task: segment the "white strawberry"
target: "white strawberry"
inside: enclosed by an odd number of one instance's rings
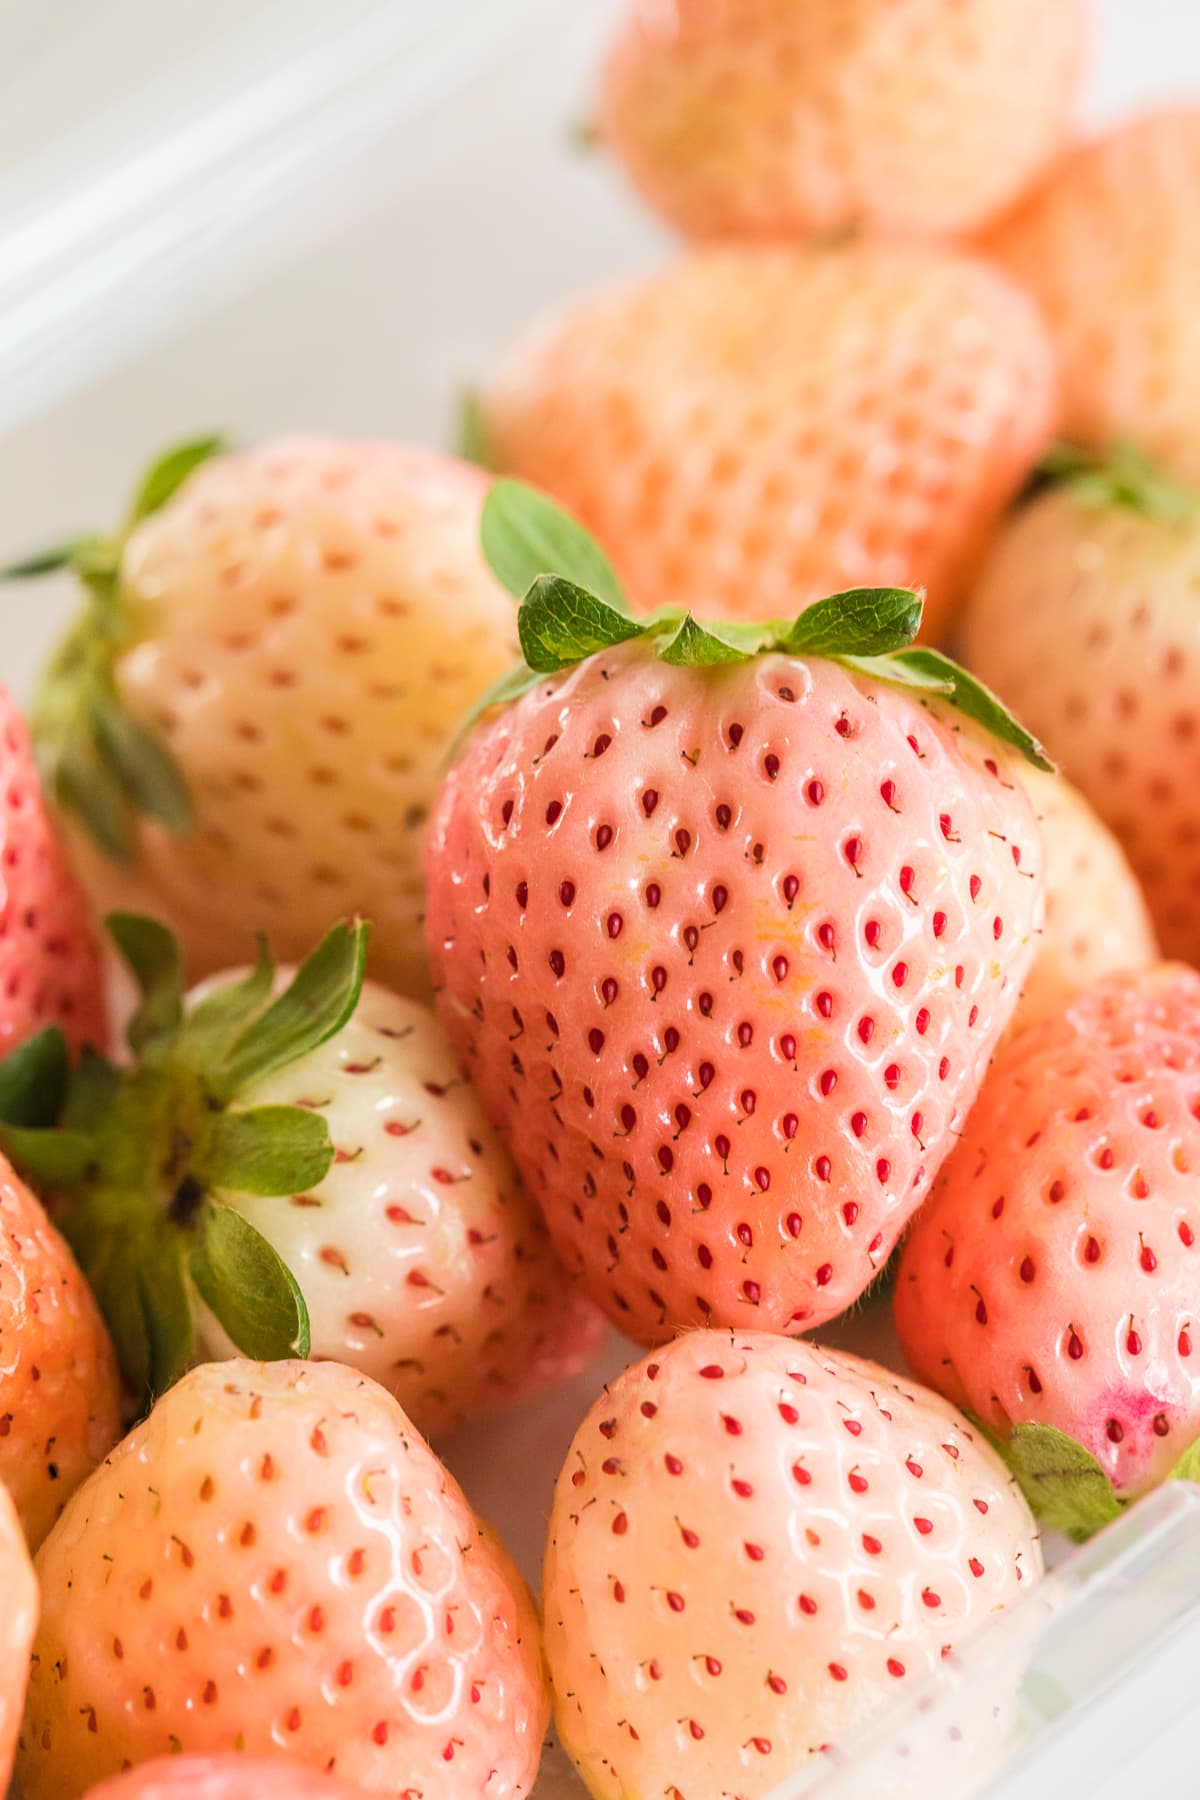
[[[557,1485],[544,1576],[545,1641],[560,1734],[597,1800],[624,1800],[631,1795],[707,1800],[762,1796],[815,1752],[917,1680],[1041,1574],[1040,1547],[1029,1509],[996,1454],[946,1401],[867,1362],[762,1332],[689,1332],[635,1364],[607,1389],[577,1433]]]
[[[362,978],[366,928],[338,926],[300,969],[277,976],[265,954],[255,971],[209,981],[185,1003],[174,940],[154,922],[119,915],[113,928],[145,991],[129,1030],[138,1063],[125,1072],[93,1060],[67,1091],[61,1129],[3,1131],[16,1161],[45,1186],[72,1196],[62,1222],[109,1318],[127,1377],[135,1387],[161,1392],[199,1348],[211,1355],[308,1356],[348,1363],[389,1387],[424,1432],[443,1432],[470,1412],[577,1372],[598,1344],[599,1318],[567,1282],[553,1257],[544,1228],[429,1010]]]

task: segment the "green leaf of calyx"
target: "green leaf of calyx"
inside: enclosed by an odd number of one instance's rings
[[[767,645],[774,632],[774,627],[739,626],[730,622],[712,626],[698,622],[689,611],[683,618],[674,633],[658,648],[659,659],[668,665],[686,667],[709,667],[745,661]]]
[[[181,1061],[203,1075],[215,1074],[237,1040],[270,999],[275,977],[275,965],[265,936],[259,934],[257,942],[258,954],[255,966],[244,979],[232,981],[209,994],[187,1013],[177,1045],[177,1053]]]
[[[1195,517],[1200,508],[1200,493],[1177,482],[1135,445],[1122,439],[1103,452],[1090,451],[1068,443],[1051,449],[1040,466],[1041,475],[1066,487],[1087,506],[1126,508],[1163,523],[1179,523]]]
[[[1170,1471],[1168,1479],[1184,1480],[1200,1484],[1200,1438],[1186,1448]]]
[[[103,541],[92,535],[82,535],[33,554],[0,568],[0,581],[36,579],[48,574],[76,567],[85,556],[94,552],[102,546]]]
[[[228,1100],[249,1085],[315,1049],[348,1022],[357,1007],[364,977],[369,928],[365,921],[337,924],[298,969],[289,986],[233,1043],[223,1066],[213,1075],[212,1086],[219,1099]]]
[[[542,671],[531,669],[523,661],[503,675],[484,692],[461,719],[445,754],[444,765],[448,767],[454,761],[474,726],[487,712],[512,703],[537,686],[544,678]]]
[[[540,673],[550,673],[574,666],[599,651],[646,634],[644,626],[571,581],[557,575],[539,575],[524,598],[518,617],[518,631],[523,654],[529,668]]]
[[[922,646],[899,652],[888,660],[886,666],[904,671],[899,679],[904,680],[909,672],[944,683],[951,706],[984,727],[990,734],[1018,750],[1025,759],[1039,769],[1053,771],[1055,766],[1040,743],[1008,710],[998,696],[969,672],[939,651]]]
[[[788,654],[814,655],[832,658],[881,656],[907,647],[917,635],[923,610],[923,595],[908,588],[859,588],[832,595],[809,605],[783,633],[779,647]]]
[[[472,386],[461,393],[455,448],[457,455],[463,460],[489,471],[496,467],[485,414],[478,390]]]
[[[491,485],[482,510],[480,531],[483,556],[499,582],[518,599],[525,597],[539,576],[556,574],[619,612],[629,613],[621,585],[604,552],[586,529],[549,498],[523,482],[500,477]]]
[[[90,729],[86,728],[55,743],[39,733],[35,717],[34,728],[38,760],[46,786],[62,809],[77,816],[100,848],[111,860],[124,865],[132,860],[133,848],[131,816],[126,794],[106,758],[101,754]]]
[[[173,833],[187,831],[193,819],[192,799],[177,762],[164,741],[121,708],[114,695],[97,684],[89,700],[96,745],[115,776],[122,796],[143,814],[157,820]]]
[[[105,921],[111,937],[138,983],[143,998],[126,1031],[129,1048],[144,1061],[160,1059],[173,1044],[183,1020],[183,966],[178,944],[172,932],[157,919],[137,914],[113,913]]]
[[[140,1259],[135,1271],[137,1294],[144,1322],[147,1351],[146,1400],[151,1401],[176,1382],[191,1362],[194,1339],[194,1323],[184,1270],[184,1244],[178,1236],[160,1232],[151,1239],[152,1248]]]
[[[191,1253],[188,1270],[198,1292],[237,1349],[247,1356],[266,1361],[308,1356],[312,1344],[307,1306],[297,1283],[272,1245],[232,1206],[210,1200],[203,1207],[200,1240]]]
[[[319,1113],[296,1106],[266,1105],[259,1107],[227,1111],[217,1118],[199,1175],[208,1187],[258,1196],[276,1196],[300,1193],[324,1180],[335,1154],[326,1121]]]
[[[69,1053],[65,1037],[58,1026],[48,1026],[12,1051],[0,1062],[0,1121],[11,1126],[42,1128],[58,1123],[66,1096],[70,1069]]]
[[[223,434],[211,433],[172,446],[158,457],[145,472],[134,495],[129,516],[130,528],[159,510],[173,497],[192,473],[205,462],[227,451],[231,447]]]
[[[90,1184],[95,1160],[95,1144],[90,1134],[67,1129],[33,1128],[4,1124],[0,1126],[0,1146],[19,1173],[41,1196],[67,1196],[83,1190]]]
[[[1115,1493],[1108,1477],[1092,1454],[1070,1436],[1050,1426],[1032,1423],[1016,1424],[1009,1438],[998,1446],[1040,1524],[1082,1542],[1119,1515],[1124,1504]]]

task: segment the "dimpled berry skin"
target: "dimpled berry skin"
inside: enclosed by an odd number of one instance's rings
[[[1027,1506],[994,1452],[946,1402],[869,1362],[761,1332],[689,1333],[625,1371],[606,1391],[578,1430],[556,1487],[544,1573],[545,1640],[559,1733],[597,1800],[661,1794],[696,1800],[722,1795],[754,1800],[884,1703],[901,1695],[1041,1575],[1040,1546]]]
[[[353,1019],[323,1046],[240,1094],[239,1105],[302,1105],[325,1115],[337,1156],[326,1179],[307,1193],[279,1198],[224,1195],[279,1250],[305,1295],[311,1320],[313,1357],[348,1363],[392,1390],[419,1431],[445,1432],[470,1413],[568,1378],[585,1367],[602,1334],[600,1317],[563,1275],[541,1221],[429,1009],[368,981]],[[209,1314],[200,1332],[209,1354],[237,1355]]]
[[[983,263],[946,251],[861,244],[821,250],[724,249],[700,253],[648,278],[576,304],[532,333],[512,351],[482,395],[490,449],[496,465],[547,489],[588,525],[610,552],[638,608],[678,603],[704,618],[791,616],[810,599],[853,585],[924,584],[928,591],[926,634],[936,636],[987,536],[1053,433],[1055,379],[1047,334],[1024,297]]]
[[[1120,841],[1145,894],[1160,942],[1168,955],[1200,961],[1200,654],[1195,641],[1195,607],[1200,578],[1200,520],[1163,521],[1124,507],[1095,507],[1061,488],[1036,500],[1003,529],[967,605],[963,645],[968,664],[998,690],[1054,757]]]
[[[75,1498],[38,1557],[43,1615],[35,1646],[18,1769],[26,1800],[69,1800],[126,1765],[172,1752],[271,1754],[405,1800],[459,1800],[465,1792],[497,1799],[527,1795],[536,1771],[547,1713],[534,1612],[511,1561],[474,1517],[455,1483],[384,1389],[336,1363],[240,1363],[201,1365],[170,1390]]]
[[[895,1291],[896,1324],[905,1356],[918,1375],[1002,1433],[1023,1420],[1056,1426],[1086,1446],[1108,1472],[1118,1493],[1136,1495],[1162,1479],[1200,1431],[1200,1221],[1195,1172],[1200,1166],[1200,975],[1177,964],[1110,977],[1013,1041],[996,1063],[903,1253]]]
[[[1032,959],[1041,912],[1040,843],[1028,803],[999,745],[953,715],[935,716],[901,689],[852,676],[833,663],[764,655],[734,668],[672,669],[630,644],[544,683],[475,733],[439,796],[427,845],[427,928],[440,1014],[465,1067],[546,1217],[559,1255],[623,1331],[651,1343],[692,1322],[806,1330],[842,1311],[879,1271],[961,1124]]]
[[[0,1155],[0,1482],[11,1494],[30,1543],[36,1549],[74,1491],[116,1441],[120,1433],[120,1392],[114,1352],[93,1297],[69,1250],[34,1196]]]
[[[653,0],[632,0],[611,50],[601,93],[600,128],[646,200],[688,235],[707,237],[827,234],[861,228],[919,234],[971,230],[1014,201],[1054,154],[1066,135],[1082,69],[1087,14],[1081,0],[863,0],[677,0],[667,8]]]
[[[1045,922],[1033,967],[1027,977],[1011,1028],[1016,1031],[1061,1008],[1070,996],[1112,972],[1147,966],[1157,960],[1157,948],[1144,897],[1119,843],[1077,789],[1060,776],[1026,767],[1020,772],[1041,829],[1045,860]]]
[[[1035,299],[1051,331],[1061,368],[1064,435],[1100,449],[1119,438],[1132,439],[1181,478],[1200,485],[1200,439],[1194,425],[1200,409],[1200,326],[1194,297],[1200,284],[1200,107],[1182,107],[1149,114],[1077,149],[1031,197],[984,239],[983,246]]]
[[[25,723],[8,693],[0,687],[0,1057],[45,1026],[58,1025],[73,1049],[108,1047],[99,949],[85,898],[74,877],[44,805]]]
[[[167,1756],[136,1767],[90,1790],[85,1800],[363,1800],[363,1790],[349,1787],[325,1775],[296,1768],[294,1764],[236,1754],[211,1757]]]
[[[0,1480],[0,1791],[7,1792],[22,1712],[30,1648],[33,1641],[38,1609],[37,1583],[21,1523],[4,1482]]]
[[[182,838],[147,820],[137,826],[137,861],[129,873],[104,859],[77,827],[73,834],[88,885],[104,902],[166,915],[179,932],[194,976],[243,960],[261,928],[280,957],[300,958],[337,915],[359,912],[375,921],[372,969],[402,992],[427,993],[420,927],[419,844],[428,804],[459,716],[515,658],[515,608],[483,565],[477,542],[486,477],[457,460],[394,444],[298,438],[279,441],[203,465],[169,504],[138,528],[124,553],[120,577],[131,615],[131,640],[116,666],[118,695],[129,713],[162,734],[182,769],[195,805],[195,826]]]

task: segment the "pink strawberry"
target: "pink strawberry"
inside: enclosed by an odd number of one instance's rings
[[[86,540],[59,553],[81,576],[86,598],[80,617],[47,672],[38,713],[38,742],[89,888],[105,905],[164,915],[180,932],[191,974],[200,975],[244,960],[260,927],[286,958],[300,957],[333,917],[358,910],[378,921],[375,971],[402,992],[427,991],[420,927],[419,845],[428,806],[457,717],[507,665],[514,651],[513,608],[479,559],[477,526],[487,478],[459,460],[398,444],[298,437],[227,455],[209,439],[169,453],[146,477],[125,528],[109,541]]]
[[[1143,893],[1118,842],[1080,792],[1059,775],[1027,768],[1021,772],[1041,829],[1045,856],[1046,917],[1034,964],[1026,980],[1012,1026],[1017,1030],[1060,1008],[1070,996],[1113,971],[1147,966],[1157,959],[1157,948]]]
[[[1178,965],[1109,977],[1013,1041],[1000,1055],[905,1247],[895,1289],[895,1318],[904,1353],[917,1374],[1004,1436],[1015,1426],[1053,1427],[1054,1433],[1030,1438],[1028,1455],[1049,1445],[1052,1461],[1063,1448],[1054,1434],[1064,1432],[1094,1458],[1120,1498],[1137,1495],[1169,1474],[1200,1431],[1200,1206],[1196,1204],[1195,1171],[1200,1165],[1200,975]],[[1069,1504],[1052,1518],[1069,1529],[1086,1529]],[[1048,1479],[1045,1463],[1035,1467],[1034,1491]]]
[[[0,1480],[0,1791],[7,1792],[23,1707],[30,1650],[33,1640],[38,1610],[37,1582],[19,1516],[4,1482]]]
[[[601,1319],[561,1273],[542,1222],[428,1009],[361,979],[366,929],[336,928],[301,968],[275,976],[270,962],[211,980],[184,1001],[174,939],[153,922],[120,915],[113,924],[148,996],[129,1033],[137,1064],[122,1073],[95,1062],[81,1072],[64,1105],[67,1128],[9,1134],[22,1167],[71,1200],[61,1219],[108,1313],[131,1385],[155,1393],[175,1379],[192,1353],[192,1317],[200,1350],[211,1356],[304,1354],[346,1362],[390,1388],[422,1431],[446,1431],[468,1413],[569,1376],[585,1365],[600,1341]],[[101,1101],[88,1111],[102,1069]],[[63,1170],[64,1145],[79,1166]]]
[[[1048,334],[1026,297],[982,260],[941,248],[860,241],[808,250],[733,245],[696,253],[661,271],[575,302],[531,330],[505,357],[481,396],[484,434],[492,463],[554,494],[596,533],[625,579],[636,611],[677,604],[711,620],[786,613],[837,588],[884,581],[927,588],[926,636],[941,636],[1003,511],[1047,446],[1056,426],[1056,375]]]
[[[568,581],[547,577],[533,586],[519,615],[523,646],[545,674],[526,670],[524,697],[477,728],[440,793],[427,844],[427,932],[441,1018],[570,1269],[625,1332],[654,1343],[688,1322],[811,1328],[845,1308],[875,1276],[955,1138],[1032,960],[1041,911],[1040,848],[1031,812],[1001,744],[926,690],[898,684],[937,673],[966,705],[1036,753],[1011,720],[933,651],[862,657],[852,647],[907,644],[920,618],[914,595],[881,590],[818,602],[790,626],[701,628],[676,613],[639,624]],[[521,538],[524,489],[499,483],[483,515],[495,567],[505,567],[504,531]],[[902,623],[888,635],[856,632],[881,612]]]
[[[235,1753],[208,1757],[172,1755],[144,1763],[89,1790],[85,1800],[364,1800],[364,1791],[311,1771],[297,1769],[292,1762],[266,1760]]]
[[[26,1800],[71,1800],[107,1774],[170,1751],[273,1755],[406,1800],[517,1799],[532,1786],[547,1718],[536,1619],[517,1572],[395,1402],[374,1383],[336,1363],[225,1364],[198,1367],[170,1390],[73,1500],[38,1558],[43,1614],[36,1641],[18,1767]]]
[[[629,0],[606,67],[600,127],[647,200],[683,230],[700,236],[829,234],[865,227],[921,234],[970,230],[1016,199],[1057,150],[1066,135],[1083,62],[1087,11],[1079,0],[880,0],[671,0]]]
[[[86,904],[45,810],[25,725],[10,696],[0,687],[0,1042],[1,1055],[46,1026],[59,1025],[73,1050],[89,1044],[103,1049],[107,1039],[99,950]]]
[[[1158,936],[1168,955],[1200,961],[1200,785],[1192,777],[1200,724],[1200,658],[1193,629],[1200,574],[1200,501],[1165,485],[1140,460],[1125,453],[1106,465],[1082,467],[1023,507],[997,536],[968,602],[962,642],[968,663],[1020,712],[1118,838],[1144,891]]]
[[[75,1489],[117,1440],[120,1432],[120,1399],[115,1356],[93,1297],[68,1249],[31,1192],[0,1155],[0,1491],[7,1487],[31,1545],[36,1548]]]
[[[557,1484],[544,1575],[545,1639],[559,1733],[597,1800],[660,1794],[690,1800],[765,1795],[814,1753],[916,1682],[1041,1574],[1040,1547],[1030,1512],[995,1453],[946,1402],[870,1363],[762,1332],[691,1332],[632,1366],[607,1389],[577,1433]]]

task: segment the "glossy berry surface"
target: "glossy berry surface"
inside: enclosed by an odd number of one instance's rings
[[[647,202],[690,236],[796,237],[862,230],[924,235],[970,231],[1017,198],[1048,162],[1067,134],[1083,60],[1087,14],[1082,0],[896,0],[678,0],[667,8],[651,0],[632,0],[612,45],[601,89],[600,128]]]
[[[955,1138],[1031,962],[1041,913],[1040,844],[1028,802],[999,745],[959,717],[928,710],[901,688],[852,675],[834,663],[770,655],[726,669],[672,668],[628,644],[547,681],[476,731],[440,794],[427,847],[429,947],[442,1022],[547,1221],[560,1256],[619,1327],[644,1342],[661,1341],[685,1323],[808,1329],[842,1311],[876,1275]]]
[[[91,1789],[85,1800],[363,1800],[363,1790],[349,1787],[334,1779],[281,1760],[276,1762],[236,1753],[211,1757],[171,1756],[144,1763]]]
[[[18,1769],[26,1800],[68,1800],[125,1765],[176,1751],[278,1755],[377,1792],[450,1800],[472,1789],[500,1799],[528,1794],[536,1770],[546,1716],[535,1616],[512,1563],[471,1513],[461,1492],[389,1396],[369,1380],[336,1364],[207,1364],[192,1371],[164,1396],[76,1497],[40,1554],[42,1618],[36,1642]]]
[[[471,1088],[462,1078],[445,1035],[427,1008],[367,981],[353,1018],[322,1046],[248,1088],[239,1098],[243,1106],[297,1105],[325,1117],[336,1150],[326,1178],[304,1193],[269,1197],[224,1195],[277,1249],[299,1283],[308,1305],[313,1357],[348,1363],[392,1390],[419,1431],[446,1432],[463,1417],[568,1378],[586,1366],[599,1341],[601,1318],[566,1279],[550,1247],[545,1227]],[[200,1339],[210,1354],[237,1354],[209,1314],[200,1325]]]
[[[1013,1041],[999,1057],[904,1249],[895,1291],[896,1323],[905,1357],[918,1375],[1002,1434],[1019,1421],[1053,1425],[1085,1446],[1103,1467],[1118,1494],[1131,1497],[1162,1480],[1200,1431],[1200,1222],[1194,1177],[1200,1165],[1200,974],[1180,966],[1161,965],[1148,971],[1110,977]]]
[[[927,588],[926,636],[939,635],[994,524],[1048,443],[1055,426],[1055,372],[1047,333],[1023,294],[984,263],[950,251],[865,242],[810,250],[731,247],[699,253],[658,273],[572,305],[533,329],[505,358],[481,395],[489,448],[496,465],[547,490],[587,524],[610,554],[638,611],[679,604],[704,619],[792,616],[809,600],[855,585],[912,584]]]
[[[120,1394],[115,1354],[93,1296],[69,1249],[30,1190],[0,1156],[0,1482],[11,1495],[30,1543],[37,1547],[74,1491],[116,1441],[120,1432]]]
[[[557,1484],[544,1575],[546,1641],[559,1733],[598,1800],[663,1793],[689,1800],[765,1795],[816,1751],[938,1667],[944,1655],[1036,1581],[1042,1569],[1037,1533],[1024,1501],[992,1449],[944,1401],[868,1362],[760,1332],[689,1332],[636,1364],[611,1384],[578,1430]]]

